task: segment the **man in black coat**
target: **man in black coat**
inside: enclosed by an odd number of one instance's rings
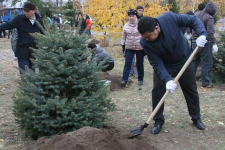
[[[39,32],[41,32],[41,30],[38,26],[34,21],[36,19],[42,26],[43,24],[42,18],[35,12],[36,10],[36,8],[34,4],[30,3],[25,3],[23,7],[23,14],[16,16],[16,18],[9,22],[4,23],[6,24],[0,25],[0,32],[4,30],[8,30],[12,29],[17,28],[18,33],[17,48],[16,46],[15,56],[18,57],[18,64],[20,69],[25,70],[25,66],[26,66],[30,69],[35,70],[31,61],[30,58],[34,58],[33,54],[32,56],[33,51],[28,48],[31,47],[36,48],[36,44],[34,41],[33,37],[30,36],[30,33]]]
[[[201,21],[197,17],[189,15],[183,14],[176,14],[171,12],[167,12],[155,18],[147,17],[143,17],[139,20],[138,27],[138,31],[141,33],[142,37],[140,41],[141,44],[144,49],[150,63],[153,67],[154,71],[153,80],[154,86],[152,92],[152,99],[153,109],[155,109],[157,105],[166,91],[166,89],[173,93],[177,85],[173,82],[173,78],[177,75],[189,57],[191,53],[187,40],[184,36],[179,27],[189,27],[195,30],[199,38],[196,41],[198,46],[203,47],[207,41],[206,39],[207,33]],[[196,83],[194,69],[192,63],[191,63],[183,74],[179,80],[180,85],[187,103],[189,114],[191,117],[194,125],[196,125],[198,129],[204,130],[205,127],[201,120],[200,111],[199,98]],[[163,114],[164,108],[164,103],[156,114],[154,118],[155,124],[151,132],[155,134],[159,133],[161,128],[164,123],[164,118]]]
[[[75,25],[75,27],[78,27],[79,26],[79,22],[80,24],[79,31],[79,35],[83,34],[83,33],[87,26],[86,25],[86,21],[83,17],[83,14],[80,12],[79,11]],[[80,22],[81,21],[81,24]]]

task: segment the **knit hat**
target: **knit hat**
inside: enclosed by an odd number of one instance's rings
[[[128,12],[128,16],[131,15],[136,15],[137,17],[137,13],[138,14],[136,10],[132,9],[131,8]]]

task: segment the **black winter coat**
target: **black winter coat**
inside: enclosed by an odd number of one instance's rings
[[[84,19],[82,19],[82,21],[80,25],[79,31],[79,35],[81,35],[83,33],[87,26],[86,25],[86,20]],[[79,21],[77,20],[75,24],[75,27],[78,27],[79,25]]]
[[[32,24],[29,19],[24,16],[26,15],[20,14],[22,15],[18,15],[15,19],[0,26],[0,31],[12,29],[17,28],[18,33],[17,46],[15,53],[15,56],[19,58],[26,59],[34,58],[33,54],[32,56],[33,51],[28,48],[31,47],[36,48],[36,43],[34,42],[34,38],[30,36],[30,33],[41,32],[41,30],[35,22],[32,26]],[[38,22],[43,26],[43,22],[41,17],[37,14],[35,12],[35,17]]]

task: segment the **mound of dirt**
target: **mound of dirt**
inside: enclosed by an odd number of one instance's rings
[[[80,129],[72,132],[66,133],[68,134],[57,135],[51,138],[52,139],[41,138],[25,147],[21,150],[39,149],[37,150],[156,150],[153,146],[149,145],[150,141],[147,143],[138,139],[128,139],[132,134],[127,131],[123,129],[115,128],[100,129],[89,127],[84,127]]]
[[[124,88],[120,83],[121,83],[122,79],[121,75],[120,77],[115,75],[110,75],[109,73],[105,72],[104,72],[100,78],[107,80],[110,80],[111,82],[110,91],[116,91],[121,89]],[[132,83],[133,83],[132,80],[129,79],[127,85],[128,85]]]

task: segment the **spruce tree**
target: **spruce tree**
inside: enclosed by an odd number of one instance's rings
[[[45,20],[45,29],[43,29],[44,34],[36,33],[32,34],[37,44],[38,49],[33,49],[35,58],[32,61],[35,66],[38,70],[37,72],[27,69],[23,73],[20,80],[18,80],[18,89],[13,99],[14,101],[13,112],[16,118],[16,123],[18,123],[21,129],[23,129],[34,139],[44,136],[50,136],[58,133],[72,131],[87,126],[95,127],[99,128],[104,126],[104,121],[108,110],[113,109],[114,105],[107,97],[107,89],[99,76],[103,67],[104,61],[98,65],[93,61],[88,63],[88,58],[90,54],[85,44],[85,33],[81,36],[65,29],[57,29],[56,25],[50,26]]]
[[[218,41],[217,42],[218,47],[219,49],[217,53],[215,55],[214,53],[213,61],[214,65],[213,63],[213,69],[211,73],[211,77],[212,81],[218,84],[225,83],[225,32],[221,32],[223,33],[220,33],[220,37]]]
[[[172,5],[171,6],[170,11],[171,11],[175,13],[179,13],[180,9],[178,2],[175,0],[168,0],[168,4]]]

